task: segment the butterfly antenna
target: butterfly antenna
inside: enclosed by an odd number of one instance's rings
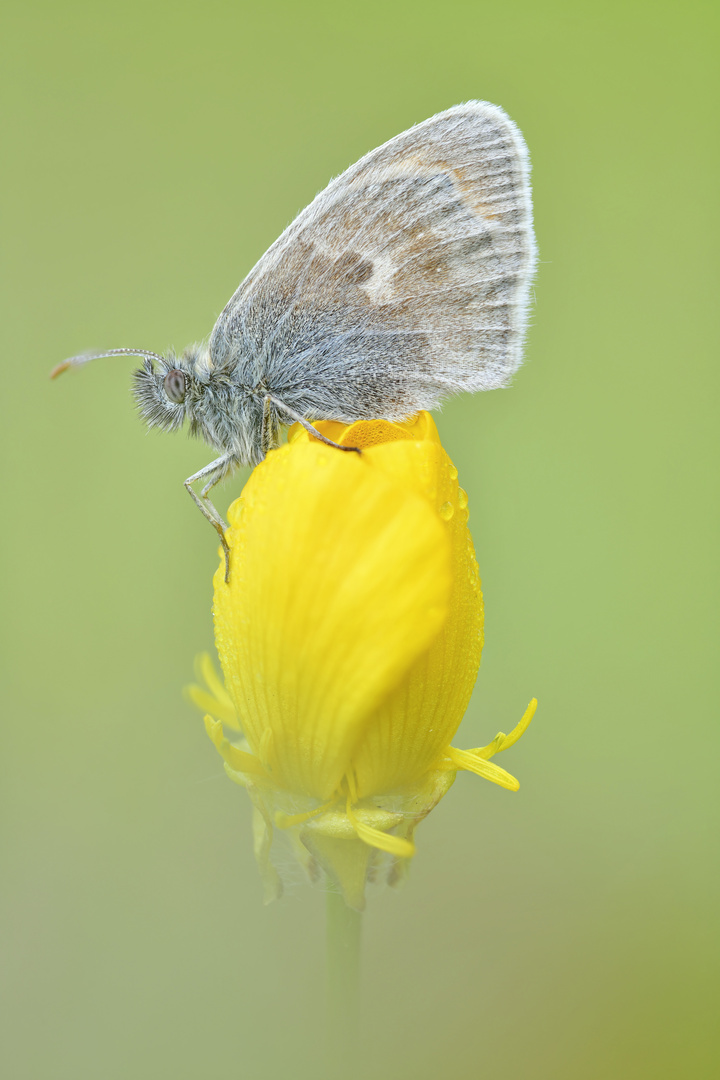
[[[85,353],[67,359],[55,367],[50,374],[50,378],[54,379],[68,369],[81,366],[96,359],[120,355],[136,355],[161,362],[165,360],[163,356],[146,350],[129,348],[118,348],[99,353]]]

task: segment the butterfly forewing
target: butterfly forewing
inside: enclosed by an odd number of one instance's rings
[[[472,102],[443,112],[394,138],[353,165],[315,198],[260,260],[228,304],[215,327],[210,345],[215,362],[234,361],[262,373],[269,386],[295,408],[317,418],[404,417],[420,408],[432,408],[450,393],[503,387],[520,364],[529,291],[535,260],[527,151],[520,132],[501,109],[488,103]]]

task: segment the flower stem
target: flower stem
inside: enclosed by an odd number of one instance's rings
[[[326,914],[327,1016],[328,1050],[334,1062],[351,1060],[356,1048],[358,1021],[359,975],[361,930],[361,913],[347,906],[342,895],[328,882]]]

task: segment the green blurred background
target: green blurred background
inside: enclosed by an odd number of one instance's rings
[[[517,796],[465,774],[422,828],[409,886],[372,897],[366,921],[363,1038],[372,1077],[651,1078],[716,1076],[717,873],[710,840],[717,808],[715,439],[716,233],[718,160],[710,144],[716,113],[717,8],[705,3],[305,3],[66,3],[5,3],[0,76],[3,87],[3,459],[2,993],[0,1061],[11,1080],[318,1077],[323,985],[323,896],[300,882],[283,902],[263,909],[244,794],[228,782],[198,717],[179,697],[197,650],[211,646],[211,581],[217,545],[180,483],[210,459],[208,447],[142,430],[128,394],[133,360],[106,360],[51,385],[49,368],[84,348],[138,345],[157,350],[203,338],[240,280],[298,210],[337,172],[408,125],[469,97],[501,103],[524,132],[532,155],[540,263],[527,363],[510,390],[453,401],[437,419],[467,489],[488,611],[482,674],[457,744],[473,747],[515,724],[532,694],[541,704],[530,733],[501,762],[522,780]],[[243,485],[238,475],[220,495],[224,507]]]

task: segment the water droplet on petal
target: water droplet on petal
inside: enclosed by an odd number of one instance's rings
[[[459,487],[458,500],[458,504],[461,509],[465,509],[468,505],[468,497],[467,492],[463,489]]]
[[[449,521],[453,516],[454,512],[454,508],[451,502],[447,501],[440,506],[439,511],[440,518],[445,521]]]
[[[451,480],[456,480],[458,477],[458,470],[454,465],[450,465],[449,471],[449,475]]]

